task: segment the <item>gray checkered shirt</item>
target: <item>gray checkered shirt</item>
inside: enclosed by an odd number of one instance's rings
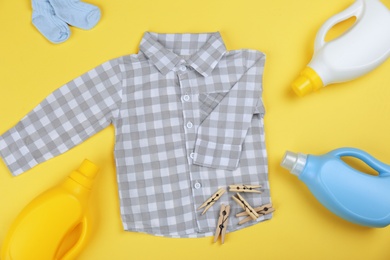
[[[115,149],[116,166],[122,222],[125,230],[150,233],[156,235],[174,237],[199,237],[212,235],[215,230],[221,204],[231,204],[231,211],[227,231],[233,231],[270,218],[272,214],[263,216],[254,221],[239,226],[235,214],[243,210],[231,199],[233,193],[227,192],[203,215],[196,209],[220,188],[235,184],[262,185],[262,194],[242,193],[243,197],[254,207],[270,202],[266,148],[265,150],[262,93],[262,79],[265,57],[263,53],[253,50],[241,50],[227,51],[219,33],[186,34],[162,34],[146,32],[143,37],[138,54],[124,56],[106,62],[64,85],[52,93],[12,128],[0,136],[0,153],[11,172],[17,175],[55,156],[65,152],[111,124],[115,127],[116,138]]]

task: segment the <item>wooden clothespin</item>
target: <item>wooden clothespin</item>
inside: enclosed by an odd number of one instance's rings
[[[255,210],[250,206],[248,202],[246,202],[244,198],[238,193],[235,193],[237,194],[231,197],[247,212],[247,213],[252,219],[256,220],[259,216]]]
[[[260,191],[255,189],[257,188],[261,188],[263,186],[259,185],[229,185],[229,191],[232,192],[244,192],[259,193],[263,193]]]
[[[227,223],[230,212],[230,207],[231,206],[222,204],[220,210],[219,217],[218,221],[214,238],[214,244],[218,239],[220,235],[222,244],[224,243],[227,226],[228,222]]]
[[[271,202],[270,204],[266,204],[259,207],[254,208],[254,210],[258,213],[259,217],[264,215],[269,214],[275,211],[274,207],[273,209]],[[245,223],[253,219],[248,215],[249,214],[246,211],[236,214],[236,217],[247,216],[249,217],[247,217],[245,218],[238,223],[240,225]]]
[[[226,190],[222,188],[215,193],[199,207],[198,210],[205,207],[205,208],[201,215],[204,215],[207,210],[220,198],[222,194],[226,192]]]

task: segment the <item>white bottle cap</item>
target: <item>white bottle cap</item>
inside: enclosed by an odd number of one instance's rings
[[[281,163],[282,167],[287,169],[288,170],[293,174],[297,176],[301,175],[300,174],[303,170],[306,164],[307,159],[307,155],[306,154],[290,152],[291,151],[286,151],[286,152]]]

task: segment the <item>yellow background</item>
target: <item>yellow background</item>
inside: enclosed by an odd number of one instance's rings
[[[374,229],[357,226],[336,217],[319,204],[300,181],[278,165],[286,149],[307,153],[321,154],[338,147],[349,146],[363,149],[384,162],[390,163],[390,60],[369,74],[349,83],[334,85],[303,98],[296,97],[288,86],[310,60],[316,32],[329,17],[350,5],[354,0],[293,0],[141,0],[89,0],[101,8],[103,16],[97,27],[89,31],[71,28],[72,34],[68,41],[59,45],[50,44],[31,24],[31,9],[29,0],[0,1],[0,134],[11,127],[50,93],[68,81],[109,59],[138,51],[138,45],[144,31],[169,32],[199,32],[220,31],[228,49],[248,48],[262,50],[267,56],[264,79],[264,100],[267,112],[265,118],[266,144],[269,157],[269,178],[273,202],[276,209],[273,219],[246,229],[228,234],[224,245],[213,244],[211,237],[196,239],[173,239],[123,231],[120,220],[113,152],[114,129],[109,127],[70,151],[36,167],[19,177],[12,177],[4,164],[0,162],[0,245],[4,239],[6,231],[21,209],[38,194],[59,182],[86,158],[98,164],[101,169],[92,193],[90,210],[94,217],[92,238],[78,259],[83,260],[162,259],[390,259],[390,228]],[[389,7],[390,0],[383,0]]]

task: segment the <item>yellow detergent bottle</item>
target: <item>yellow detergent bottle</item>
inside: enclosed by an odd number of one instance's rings
[[[1,260],[35,260],[74,259],[84,246],[87,239],[88,222],[85,216],[88,200],[94,179],[98,171],[98,167],[88,160],[84,160],[80,167],[69,175],[63,183],[41,194],[27,205],[15,220],[7,234],[4,241],[1,252]],[[69,244],[69,239],[76,229],[81,229],[80,234],[77,241],[64,249],[64,244]]]

